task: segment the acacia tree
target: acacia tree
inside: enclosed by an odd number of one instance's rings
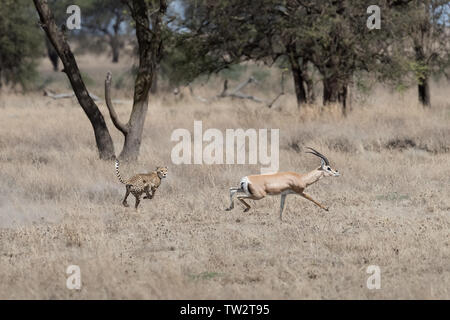
[[[244,60],[262,61],[269,64],[282,57],[289,63],[292,75],[298,105],[314,101],[314,86],[308,71],[311,67],[319,71],[323,85],[323,104],[340,103],[345,115],[347,102],[347,91],[355,72],[362,70],[376,74],[389,72],[389,68],[379,66],[392,65],[395,60],[389,53],[389,46],[398,38],[393,35],[396,13],[405,7],[412,0],[386,0],[379,3],[383,13],[383,28],[379,30],[370,30],[366,27],[368,2],[363,0],[343,1],[283,0],[279,1],[267,0],[259,0],[255,6],[255,2],[235,0],[218,1],[206,0],[184,0],[186,11],[184,24],[193,42],[204,48],[203,57],[215,57],[219,62],[238,63]]]
[[[352,1],[336,1],[326,2],[287,0],[282,1],[260,0],[256,6],[254,2],[235,0],[217,1],[207,0],[199,1],[185,0],[186,10],[184,25],[192,34],[191,39],[200,46],[206,49],[202,56],[215,57],[220,61],[226,59],[223,65],[241,62],[245,60],[262,61],[269,65],[282,57],[288,62],[292,75],[298,107],[305,103],[311,103],[315,101],[313,81],[308,71],[312,67],[318,69],[322,76],[324,104],[339,102],[346,106],[347,87],[354,71],[363,64],[367,64],[371,53],[364,51],[368,47],[368,40],[372,37],[367,35],[367,30],[361,30],[366,21],[364,1]]]
[[[162,19],[167,8],[166,0],[161,0],[157,3],[144,0],[130,0],[125,2],[136,25],[136,34],[139,45],[139,65],[135,83],[133,106],[129,121],[124,125],[119,121],[111,103],[108,86],[110,75],[106,79],[106,91],[109,110],[114,124],[125,136],[125,142],[119,158],[126,159],[136,159],[139,153],[143,128],[148,106],[148,97],[152,82],[154,67],[161,55],[162,49],[161,31],[163,27]],[[57,27],[52,13],[46,0],[33,0],[41,21],[41,25],[50,41],[53,45],[64,66],[63,72],[65,72],[71,84],[78,101],[92,124],[99,154],[101,159],[111,159],[115,158],[114,146],[103,116],[94,101],[90,96],[81,76],[77,63],[63,32]]]
[[[403,65],[407,56],[406,62],[415,75],[418,87],[419,101],[427,107],[430,103],[429,79],[431,75],[445,72],[449,65],[449,34],[448,29],[450,6],[446,0],[385,0],[377,3],[381,10],[382,24],[381,29],[368,30],[366,23],[368,17],[366,13],[367,1],[354,0],[350,1],[308,1],[286,0],[287,12],[301,13],[295,19],[302,20],[301,29],[297,36],[302,47],[301,56],[311,61],[321,74],[323,86],[323,104],[341,102],[344,114],[346,113],[347,95],[348,87],[355,72],[365,71],[385,80],[399,82],[408,73],[407,66]],[[299,11],[297,7],[304,7]]]
[[[2,0],[0,15],[0,87],[4,84],[20,84],[25,90],[36,74],[36,61],[40,54],[41,38],[36,36],[37,26],[32,23],[32,18],[35,13],[30,9],[26,0],[20,0],[16,1],[10,0]]]
[[[90,40],[94,36],[98,36],[99,43],[105,43],[110,47],[113,63],[119,62],[120,50],[124,44],[124,35],[129,32],[128,25],[129,17],[126,11],[127,7],[123,0],[78,0],[75,4],[81,8],[82,20],[82,28],[74,33],[81,42]],[[66,10],[68,6],[74,4],[73,0],[48,0],[58,26],[63,23],[67,16]]]
[[[126,7],[124,1],[120,0],[85,0],[79,4],[83,9],[83,23],[90,34],[100,34],[104,36],[106,41],[111,49],[113,63],[117,63],[119,60],[120,52],[120,48],[123,47],[124,41],[122,35],[125,29],[123,23],[127,21],[128,17],[125,11]]]
[[[429,83],[432,74],[437,75],[441,73],[445,73],[450,65],[450,60],[449,56],[450,50],[450,34],[448,30],[448,25],[450,21],[450,6],[448,1],[442,0],[423,0],[421,1],[412,1],[409,6],[408,15],[403,18],[409,21],[403,21],[406,33],[406,46],[412,46],[413,50],[411,67],[417,80],[418,96],[420,103],[426,107],[430,107],[431,103],[431,96]]]
[[[202,73],[217,72],[234,64],[240,63],[247,60],[260,61],[270,66],[281,57],[284,57],[292,72],[297,101],[299,106],[306,102],[312,102],[313,96],[312,83],[308,77],[307,68],[308,61],[301,53],[303,46],[298,45],[301,41],[299,23],[302,23],[284,6],[275,4],[272,0],[260,0],[256,6],[254,2],[234,0],[221,1],[205,0],[183,0],[185,11],[183,17],[178,22],[183,31],[179,37],[183,47],[194,49],[183,50],[179,57],[179,65],[191,68],[193,78]],[[189,61],[195,61],[201,63],[185,63]]]
[[[382,27],[373,34],[377,36],[370,39],[368,52],[373,54],[372,64],[364,64],[364,70],[374,72],[381,81],[408,87],[412,83],[417,86],[419,102],[427,108],[431,105],[431,96],[429,83],[432,75],[438,77],[443,74],[449,78],[448,69],[450,65],[450,59],[449,55],[450,49],[450,34],[448,30],[450,10],[450,6],[446,0],[388,0],[382,8]]]
[[[323,89],[323,104],[338,103],[342,104],[342,110],[345,116],[347,110],[348,86],[352,83],[353,75],[358,71],[364,71],[374,73],[383,72],[379,65],[389,65],[394,60],[386,58],[389,47],[395,39],[392,33],[395,15],[392,15],[392,3],[385,1],[378,3],[383,13],[383,28],[379,30],[369,30],[366,25],[368,16],[366,12],[368,6],[367,1],[358,0],[350,1],[291,1],[303,8],[303,16],[302,33],[304,49],[302,54],[309,59],[319,71],[322,79]],[[403,2],[395,4],[403,7]]]
[[[112,120],[117,129],[121,131],[125,138],[123,149],[119,158],[130,159],[134,159],[138,156],[140,147],[143,128],[148,107],[149,92],[151,88],[156,68],[160,61],[162,56],[162,48],[163,18],[167,9],[167,4],[166,0],[159,0],[159,4],[154,2],[150,3],[144,0],[126,1],[136,26],[136,36],[138,41],[139,63],[135,82],[133,104],[132,111],[128,122],[125,124],[120,121],[115,113],[114,108],[110,99],[110,75],[108,75],[105,84],[105,97]]]

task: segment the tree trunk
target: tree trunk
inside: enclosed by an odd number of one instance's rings
[[[424,70],[421,70],[416,76],[418,80],[418,97],[421,104],[425,107],[430,107],[430,98],[429,77],[428,66],[426,62],[427,61],[424,50],[424,46],[417,39],[414,46],[414,48],[416,57],[416,61],[419,66],[423,67]]]
[[[125,136],[124,146],[119,157],[121,159],[130,160],[134,160],[138,158],[140,148],[143,129],[145,121],[145,117],[148,109],[148,98],[147,100],[135,102],[133,106],[133,111],[130,118],[129,123],[129,127],[130,129]]]
[[[157,93],[158,89],[158,75],[159,67],[156,67],[156,68],[153,74],[153,78],[151,87],[150,91],[152,95],[155,95]]]
[[[429,78],[427,74],[421,81],[418,85],[418,92],[419,100],[424,107],[430,107],[430,95]]]
[[[113,123],[125,136],[124,145],[119,157],[120,159],[129,160],[137,159],[139,153],[141,142],[143,129],[148,108],[148,98],[156,67],[160,60],[162,52],[162,20],[167,8],[166,0],[159,0],[159,8],[152,21],[152,30],[149,29],[150,24],[148,3],[144,0],[132,0],[132,16],[136,23],[136,34],[138,42],[139,56],[139,65],[135,85],[133,105],[129,121],[125,126],[119,121],[110,98],[111,75],[108,73],[105,83],[105,98]]]
[[[340,92],[339,90],[338,101],[341,103],[342,107],[342,112],[344,116],[347,116],[347,101],[348,91],[348,87],[346,84],[342,84],[341,87]]]
[[[48,6],[47,1],[43,0],[33,0],[41,21],[41,25],[59,56],[64,66],[64,70],[71,84],[75,94],[81,106],[88,117],[94,130],[96,142],[99,153],[101,159],[113,159],[115,156],[113,143],[104,119],[100,111],[88,92],[83,81],[74,56],[67,42],[63,33],[58,29],[53,16]]]
[[[299,57],[294,54],[293,50],[292,49],[288,54],[292,72],[293,76],[295,92],[296,96],[297,104],[298,108],[300,108],[302,103],[303,104],[307,102],[307,98],[306,93],[304,86],[304,79],[303,72],[302,68],[299,63]]]
[[[47,53],[53,67],[54,72],[58,71],[59,59],[58,54],[51,43],[46,36],[45,41],[46,46],[47,50]]]
[[[112,62],[114,63],[118,63],[119,61],[119,57],[120,51],[121,41],[119,33],[120,25],[123,19],[122,18],[122,12],[118,11],[117,10],[115,18],[115,21],[113,25],[113,33],[109,35],[110,40],[109,42],[111,47],[112,53]]]
[[[139,153],[143,128],[148,107],[148,97],[157,63],[159,62],[162,48],[162,19],[167,7],[166,0],[160,0],[159,7],[159,11],[152,20],[152,31],[149,30],[150,22],[148,14],[148,6],[145,0],[133,0],[133,16],[136,22],[136,35],[138,40],[139,54],[139,66],[135,86],[133,107],[129,122],[129,126],[130,130],[126,136],[123,149],[119,158],[128,159],[136,159]]]
[[[323,105],[335,103],[339,103],[342,107],[342,112],[345,117],[347,114],[347,109],[348,87],[348,81],[340,81],[333,77],[331,78],[327,78],[323,79]]]
[[[114,63],[118,63],[119,61],[120,49],[120,45],[119,41],[118,36],[114,35],[112,37],[111,35],[110,45],[112,53],[112,62]]]
[[[313,81],[310,76],[305,73],[307,72],[304,72],[304,75],[306,88],[307,102],[311,104],[314,104],[316,100],[316,98],[314,90],[314,85]]]
[[[340,88],[339,83],[335,77],[330,77],[332,78],[324,78],[323,81],[323,105],[340,102],[339,101],[339,96]]]

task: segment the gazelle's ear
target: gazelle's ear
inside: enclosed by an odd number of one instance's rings
[[[326,164],[324,160],[322,158],[321,160],[321,168],[323,169]]]

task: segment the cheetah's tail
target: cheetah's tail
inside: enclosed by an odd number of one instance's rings
[[[116,174],[119,180],[122,184],[126,184],[125,181],[124,182],[120,174],[119,169],[119,160],[117,159],[116,158],[115,165]]]

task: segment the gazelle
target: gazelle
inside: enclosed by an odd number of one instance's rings
[[[300,174],[293,172],[280,172],[268,174],[254,175],[246,176],[241,179],[239,187],[234,187],[230,188],[230,207],[225,210],[229,211],[234,208],[233,196],[239,193],[245,194],[236,198],[246,207],[244,212],[247,212],[251,207],[244,199],[260,200],[267,195],[281,195],[280,210],[280,220],[282,220],[282,215],[285,203],[286,196],[289,194],[297,194],[311,201],[322,209],[328,211],[328,208],[316,201],[304,192],[307,187],[316,182],[322,178],[332,176],[337,178],[341,174],[336,170],[331,168],[328,159],[323,155],[312,148],[306,147],[312,151],[306,151],[306,153],[311,153],[321,159],[321,166],[318,168],[306,174]]]

